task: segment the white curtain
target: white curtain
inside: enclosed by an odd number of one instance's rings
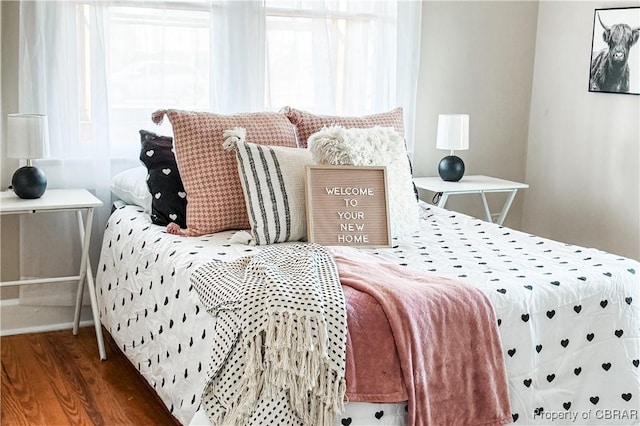
[[[279,0],[249,1],[186,1],[170,2],[146,0],[108,1],[72,0],[64,1],[20,1],[19,70],[19,111],[48,114],[52,158],[36,162],[47,174],[50,188],[86,187],[105,203],[95,214],[91,256],[95,267],[98,258],[102,232],[110,212],[111,198],[109,187],[111,177],[121,170],[138,165],[140,128],[171,135],[169,123],[159,128],[150,122],[150,113],[163,107],[229,113],[266,110],[276,111],[286,105],[322,114],[362,115],[385,111],[400,105],[404,108],[407,146],[412,153],[419,53],[421,1]],[[76,237],[65,250],[56,239],[43,241],[35,231],[41,226],[67,226],[66,236],[77,231],[72,219],[56,218],[54,222],[45,216],[24,219],[42,222],[36,226],[21,226],[23,276],[45,276],[56,270],[77,268],[73,261],[61,262],[58,253],[73,253],[78,250]],[[37,259],[36,253],[56,253]]]
[[[104,62],[105,52],[102,18],[103,7],[93,7],[88,17],[91,22],[83,22],[78,19],[77,5],[65,2],[26,2],[20,3],[19,70],[19,111],[48,114],[51,150],[51,159],[36,161],[48,177],[48,188],[87,188],[103,201],[104,207],[95,211],[91,256],[95,264],[98,258],[102,232],[110,210],[110,193],[109,186],[113,163],[110,157],[108,104]],[[78,272],[80,246],[76,220],[73,214],[54,213],[50,214],[22,216],[20,222],[21,277],[34,277],[74,275]],[[69,305],[74,304],[74,283],[43,286],[20,286],[20,300],[22,304]],[[78,44],[78,36],[85,25],[91,25],[97,30],[90,34],[85,46]],[[94,73],[88,77],[82,74],[87,64],[82,61],[89,61]],[[81,55],[79,50],[86,47],[87,55]],[[96,95],[89,98],[85,97],[89,91]]]

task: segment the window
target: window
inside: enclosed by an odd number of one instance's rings
[[[158,109],[170,108],[228,113],[263,110],[277,111],[287,105],[323,114],[363,115],[388,110],[397,106],[403,106],[410,131],[414,105],[418,58],[414,50],[419,42],[420,1],[284,0],[241,1],[231,0],[156,1],[152,0],[78,0],[62,2],[21,2],[20,102],[23,110],[45,111],[49,114],[52,151],[57,158],[82,160],[86,158],[137,159],[139,129],[171,134],[170,124],[158,128],[150,120],[151,113]]]
[[[380,78],[393,71],[396,61],[387,61],[387,69],[380,70],[380,58],[391,58],[395,50],[396,30],[396,2],[356,2],[343,0],[328,2],[273,0],[266,2],[266,13],[267,89],[265,95],[265,105],[276,109],[280,105],[291,103],[302,109],[328,111],[339,113],[365,114],[376,112],[376,98],[391,96],[388,79]]]
[[[141,8],[135,7],[113,7],[109,9],[108,42],[108,69],[109,101],[114,108],[123,109],[141,107],[155,108],[159,105],[173,104],[177,108],[208,109],[209,104],[209,62],[210,48],[209,13],[201,11]]]
[[[109,123],[110,152],[114,158],[135,155],[138,129],[151,127],[150,114],[157,109],[168,108],[195,110],[208,110],[210,105],[210,11],[199,8],[166,8],[142,7],[133,2],[108,7],[104,12],[104,60],[91,61],[92,52],[86,47],[91,44],[90,40],[97,28],[91,25],[92,13],[88,4],[79,4],[77,8],[82,36],[78,38],[78,50],[82,59],[82,107],[81,140],[89,144],[93,135],[92,107],[95,103],[94,97],[103,95],[97,89],[93,94],[90,87],[101,87],[91,84],[100,72],[99,67],[104,66]],[[170,127],[166,126],[160,132],[171,133]]]

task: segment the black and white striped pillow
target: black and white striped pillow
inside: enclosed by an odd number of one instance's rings
[[[251,238],[248,244],[261,245],[292,241],[306,240],[306,218],[304,177],[306,166],[314,163],[307,149],[254,144],[244,140],[244,129],[237,128],[233,130],[225,132],[225,149],[235,149],[240,177],[251,228]]]

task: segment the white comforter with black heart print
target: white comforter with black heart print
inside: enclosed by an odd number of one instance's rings
[[[393,248],[367,251],[383,260],[466,282],[482,290],[491,300],[497,315],[509,383],[513,424],[591,424],[595,425],[640,424],[640,262],[600,251],[569,245],[530,235],[434,207],[422,203],[421,230],[414,235],[393,241]],[[198,407],[212,350],[210,340],[216,320],[206,313],[189,282],[189,276],[195,268],[214,259],[228,261],[259,251],[259,247],[230,244],[231,231],[208,236],[187,238],[168,234],[137,207],[127,206],[114,211],[105,232],[97,279],[101,320],[121,349],[181,422],[189,423]],[[403,417],[403,407],[391,414],[388,406],[346,404],[347,411],[337,424],[392,424]]]

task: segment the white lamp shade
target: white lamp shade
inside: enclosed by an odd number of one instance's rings
[[[437,139],[437,149],[450,150],[465,150],[469,149],[469,114],[441,114],[438,116]]]
[[[18,113],[7,115],[7,156],[11,158],[28,159],[33,159],[46,158],[50,156],[49,147],[48,120],[46,115],[40,114],[26,114]]]

